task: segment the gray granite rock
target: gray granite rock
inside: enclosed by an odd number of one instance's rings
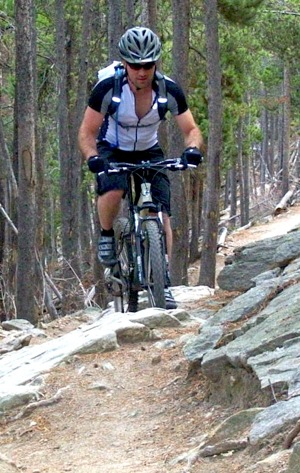
[[[203,457],[211,456],[215,454],[225,453],[229,451],[240,450],[248,446],[248,439],[249,433],[253,420],[259,412],[264,410],[260,408],[252,408],[254,409],[243,410],[236,413],[226,419],[214,429],[201,447],[199,454]]]
[[[202,364],[202,369],[205,375],[210,379],[215,380],[219,378],[221,372],[225,365],[229,365],[233,367],[244,367],[246,370],[248,365],[247,360],[266,351],[272,351],[283,346],[286,341],[300,336],[300,284],[297,284],[284,290],[274,298],[266,308],[261,311],[264,316],[262,322],[231,342],[227,345],[215,350],[211,351],[204,356]]]
[[[184,345],[183,351],[185,356],[190,362],[201,361],[204,355],[215,347],[223,334],[223,330],[221,326],[214,325],[216,326],[205,325],[201,331],[199,335],[193,337]]]
[[[286,473],[299,473],[300,469],[299,467],[300,465],[300,442],[296,443],[294,447],[291,455],[289,461],[288,466],[288,470],[287,468]]]
[[[219,287],[225,290],[232,291],[246,291],[255,285],[254,281],[257,276],[268,271],[278,268],[283,269],[291,262],[300,256],[300,231],[296,230],[285,235],[266,239],[239,248],[235,250],[234,255],[229,257],[226,261],[226,265],[220,273],[217,280]]]
[[[295,372],[299,374],[300,372],[300,359],[299,355],[300,351],[300,338],[298,337],[281,344],[283,345],[271,351],[267,351],[258,355],[251,357],[247,360],[247,364],[252,368],[260,380],[262,389],[270,386],[270,384],[275,391],[280,391],[289,386],[292,382],[293,386],[289,390],[289,396],[295,395],[298,389],[300,395],[300,389],[299,378],[297,383],[295,379]]]
[[[248,318],[255,313],[262,307],[266,305],[278,292],[277,285],[270,282],[270,283],[263,286],[255,287],[243,294],[237,297],[230,302],[222,309],[221,309],[209,320],[210,324],[214,324],[214,325],[240,321],[240,320]]]
[[[0,412],[5,413],[5,411],[29,402],[33,400],[37,400],[39,397],[39,386],[35,386],[31,385],[27,386],[17,386],[5,384],[7,385],[0,388]]]
[[[263,442],[266,438],[270,438],[283,429],[289,426],[293,426],[300,418],[300,397],[296,397],[286,401],[281,401],[265,409],[255,417],[249,435],[249,440],[251,445],[257,445]]]
[[[1,324],[4,329],[9,331],[12,330],[16,330],[23,331],[32,330],[34,329],[34,325],[33,325],[28,321],[24,319],[11,319],[13,320],[3,321],[2,324]]]

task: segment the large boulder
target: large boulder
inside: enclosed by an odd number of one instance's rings
[[[233,255],[226,259],[225,266],[218,276],[217,283],[221,289],[229,291],[237,291],[244,292],[256,285],[254,278],[265,272],[284,268],[293,260],[300,257],[300,231],[296,230],[282,236],[265,239],[236,249]]]

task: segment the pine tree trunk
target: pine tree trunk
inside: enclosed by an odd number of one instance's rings
[[[281,193],[283,197],[288,191],[289,189],[289,166],[290,144],[290,134],[291,108],[290,73],[289,65],[285,63],[284,70],[284,81],[283,86],[284,88],[283,93],[284,97],[283,112],[283,149],[282,172],[282,188]]]
[[[199,283],[211,287],[215,287],[217,242],[218,232],[219,210],[220,178],[220,164],[222,144],[222,105],[221,82],[220,57],[219,47],[218,28],[217,0],[204,0],[205,20],[207,61],[208,83],[208,106],[209,128],[207,163],[207,181],[206,202],[204,212],[204,230]]]
[[[110,62],[119,58],[118,43],[120,38],[123,33],[122,18],[122,0],[110,0],[108,3],[108,10],[109,14],[108,19],[108,58]]]
[[[173,285],[178,285],[187,284],[188,281],[187,276],[189,240],[188,229],[188,217],[186,195],[182,173],[174,173],[170,176],[172,197],[171,201],[172,211],[173,247],[171,266],[171,280]],[[187,90],[188,64],[188,49],[189,43],[188,39],[189,33],[189,1],[172,0],[173,22],[173,48],[172,52],[173,64],[173,75],[183,88]],[[171,157],[179,157],[183,148],[183,140],[176,124],[172,121],[169,134],[169,153]]]
[[[72,153],[70,143],[70,122],[68,100],[68,58],[67,51],[72,45],[68,43],[67,36],[64,6],[65,2],[62,0],[56,0],[56,12],[57,14],[56,35],[58,81],[58,130],[59,142],[60,174],[60,200],[62,219],[62,242],[63,264],[63,299],[62,310],[63,314],[71,313],[83,307],[83,295],[78,284],[81,277],[80,256],[79,223],[80,175],[80,165],[78,153]]]
[[[36,84],[35,45],[35,29],[34,6],[32,0],[17,0],[15,4],[16,12],[16,67],[18,106],[17,112],[18,126],[19,193],[18,210],[18,255],[16,297],[17,317],[26,319],[33,324],[37,324],[37,308],[35,304],[35,258],[36,204],[35,200],[36,178],[35,134],[36,112],[35,108],[36,98],[35,90]]]
[[[190,179],[191,185],[190,193],[191,211],[190,210],[191,218],[191,238],[189,252],[189,263],[193,263],[200,257],[199,244],[199,240],[201,228],[202,201],[203,191],[203,180],[199,172],[196,172],[192,174]]]
[[[230,217],[232,218],[229,223],[233,226],[237,225],[236,224],[236,220],[235,216],[237,215],[237,167],[236,163],[233,163],[233,165],[230,171]]]

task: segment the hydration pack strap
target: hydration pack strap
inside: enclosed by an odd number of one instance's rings
[[[121,63],[115,66],[114,83],[112,97],[108,110],[109,115],[114,115],[118,110],[119,105],[121,101],[122,85],[123,80],[125,73],[125,68]],[[167,100],[166,85],[164,76],[159,71],[155,71],[155,81],[157,85],[158,91],[158,96],[157,100],[158,106],[158,113],[161,121],[163,120],[167,111]]]
[[[108,109],[108,114],[112,115],[117,111],[121,100],[122,86],[123,78],[125,74],[125,70],[123,65],[121,63],[115,66],[114,83],[112,97],[111,102]]]
[[[166,83],[164,77],[159,71],[156,71],[155,74],[156,83],[158,87],[158,100],[157,98],[158,106],[158,111],[160,119],[163,120],[167,111],[167,102]]]

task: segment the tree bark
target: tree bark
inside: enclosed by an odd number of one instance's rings
[[[157,16],[156,13],[156,0],[141,0],[142,9],[141,14],[141,24],[149,28],[154,31],[156,31]]]
[[[204,230],[199,283],[211,287],[215,287],[217,242],[218,232],[219,210],[220,176],[220,163],[222,144],[222,106],[221,83],[220,56],[219,48],[218,27],[217,0],[204,0],[206,40],[207,58],[208,90],[208,106],[209,128],[207,162],[207,178],[206,201],[204,212]]]
[[[136,22],[135,21],[135,0],[126,0],[126,4],[127,22],[126,21],[125,24],[126,29],[129,28],[134,27]]]
[[[36,111],[35,107],[36,99],[35,89],[36,85],[35,42],[35,24],[33,0],[16,0],[15,6],[16,16],[16,68],[18,104],[17,112],[18,124],[19,194],[18,209],[18,254],[16,298],[17,317],[27,319],[33,324],[37,323],[37,308],[35,304],[35,240],[36,220],[35,216],[36,206],[35,198],[36,174],[35,135]]]
[[[172,214],[173,242],[173,249],[171,263],[171,279],[173,285],[178,285],[187,284],[188,250],[189,245],[187,205],[182,173],[173,173],[170,177],[172,194],[171,198]],[[186,92],[187,86],[188,68],[189,24],[189,1],[172,0],[173,20],[173,47],[172,52],[173,74],[175,78],[181,85]],[[183,140],[173,120],[170,127],[169,140],[169,152],[171,157],[178,157],[183,149]]]
[[[190,196],[191,206],[191,239],[189,251],[189,263],[193,263],[200,257],[199,244],[199,239],[201,228],[202,201],[203,191],[203,180],[201,175],[198,170],[191,175],[190,183],[191,182]]]
[[[60,200],[62,220],[62,251],[64,260],[63,269],[63,299],[62,310],[63,314],[73,312],[83,306],[83,295],[78,289],[78,280],[81,276],[80,257],[79,222],[80,174],[80,165],[78,153],[71,153],[70,140],[70,123],[68,97],[68,72],[67,67],[68,63],[67,50],[71,45],[68,41],[66,30],[65,12],[64,7],[66,3],[62,0],[56,0],[56,45],[58,77],[58,125],[59,147],[60,171]]]
[[[120,38],[123,33],[122,18],[122,0],[110,0],[108,3],[108,10],[109,14],[108,23],[108,58],[110,62],[119,58],[118,43]]]
[[[234,162],[231,169],[230,170],[230,218],[232,218],[231,222],[234,227],[237,220],[233,217],[237,214],[237,169],[236,162]]]
[[[281,193],[283,197],[288,191],[289,189],[289,166],[290,144],[290,132],[291,110],[291,101],[290,94],[291,96],[290,85],[290,71],[289,64],[286,63],[284,66],[284,81],[283,86],[284,90],[283,92],[284,96],[283,113],[283,148],[282,171],[282,188]]]

